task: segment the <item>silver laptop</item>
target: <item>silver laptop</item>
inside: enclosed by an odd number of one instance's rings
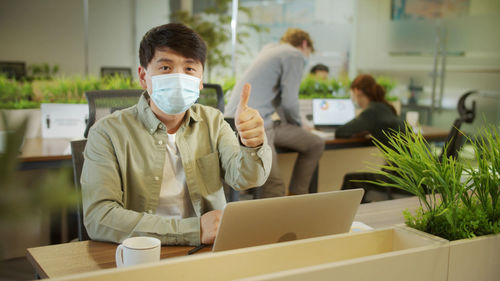
[[[313,115],[313,123],[316,129],[333,129],[337,127],[345,124],[351,120],[355,117],[355,109],[351,99],[312,99]]]
[[[348,232],[350,228],[364,192],[363,188],[350,190],[326,192],[302,195],[235,202],[228,203],[224,209],[213,248],[214,252],[294,240]]]

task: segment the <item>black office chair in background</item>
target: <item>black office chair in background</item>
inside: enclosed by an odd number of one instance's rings
[[[359,180],[365,180],[377,182],[379,181],[386,182],[390,180],[386,177],[376,173],[362,172],[356,173],[347,173],[344,177],[341,189],[345,190],[346,189],[363,188],[365,192],[361,203],[365,203],[377,201],[390,200],[400,197],[412,196],[413,195],[401,189],[390,187],[384,187],[369,183],[363,182],[355,182]],[[457,104],[457,109],[459,116],[454,122],[450,131],[445,141],[446,146],[444,147],[439,159],[443,159],[443,157],[451,157],[456,158],[458,157],[458,153],[464,143],[464,137],[460,130],[461,125],[464,123],[472,123],[475,118],[476,103],[473,100],[471,108],[467,108],[465,102],[470,95],[477,93],[477,91],[469,91],[461,96]]]
[[[84,161],[83,153],[87,140],[85,139],[79,140],[71,141],[72,161],[73,165],[74,183],[76,189],[79,194],[81,191],[80,179]],[[83,209],[82,202],[79,202],[76,210],[78,229],[77,227],[78,239],[79,241],[90,240],[83,222]]]
[[[11,79],[20,80],[24,78],[26,78],[26,66],[25,62],[2,61],[1,61],[0,62],[0,73],[4,75],[8,78]]]
[[[458,158],[458,153],[463,145],[464,143],[464,137],[460,130],[463,123],[471,123],[475,120],[476,114],[476,101],[472,101],[472,106],[469,108],[467,108],[465,103],[467,98],[473,94],[479,93],[475,90],[472,90],[462,95],[459,100],[457,105],[457,109],[459,116],[454,122],[449,134],[444,142],[447,144],[446,150],[444,147],[440,157],[441,160],[444,156],[449,157]]]
[[[101,75],[102,78],[119,75],[126,78],[131,78],[132,76],[132,72],[131,68],[127,67],[101,67],[100,71]]]
[[[114,111],[123,109],[135,105],[138,101],[141,95],[144,90],[140,89],[129,89],[125,90],[104,90],[90,91],[85,93],[89,108],[89,114],[86,128],[83,136],[87,139],[90,128],[97,120],[114,112]]]
[[[222,88],[219,84],[214,84],[204,83],[203,88],[200,92],[200,94],[199,98],[197,102],[198,103],[216,108],[218,108],[223,114],[224,112],[224,107],[225,103],[224,100],[224,96]]]

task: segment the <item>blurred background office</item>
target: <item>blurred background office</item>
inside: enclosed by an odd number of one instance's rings
[[[262,47],[271,42],[276,42],[288,27],[298,27],[310,33],[316,50],[306,65],[300,95],[303,108],[311,105],[307,101],[314,97],[349,97],[350,81],[360,74],[371,74],[386,89],[388,100],[397,104],[401,120],[405,119],[407,112],[418,112],[419,123],[449,130],[457,116],[456,106],[461,95],[469,90],[479,90],[466,103],[476,100],[477,117],[474,123],[461,126],[465,132],[471,133],[485,123],[500,126],[500,1],[496,0],[168,0],[0,0],[0,102],[0,109],[39,108],[41,102],[86,103],[83,91],[90,90],[120,88],[137,88],[138,45],[145,32],[154,26],[174,21],[184,22],[199,32],[208,43],[209,55],[204,75],[204,83],[221,84],[227,100],[235,83],[248,67]],[[370,154],[374,148],[361,148],[356,150],[325,151],[324,156],[320,161],[318,191],[339,189],[344,174],[360,168],[359,163],[381,161]],[[328,80],[313,83],[320,92],[308,88],[308,71],[316,64],[325,64],[329,70]],[[283,176],[289,180],[291,168],[286,166],[294,156],[285,154],[282,158]],[[75,90],[69,95],[57,98],[49,89],[64,90],[74,84]],[[23,255],[25,246],[41,244],[23,239],[21,250],[6,256]],[[28,137],[40,137],[40,128],[28,131]],[[31,223],[34,235],[45,222],[37,221],[37,225]],[[117,74],[118,80],[104,78]],[[22,83],[23,87],[16,87],[14,83]],[[324,87],[317,87],[317,83],[324,83]]]

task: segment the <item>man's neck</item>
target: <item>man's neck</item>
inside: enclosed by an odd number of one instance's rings
[[[186,114],[186,112],[174,115],[170,115],[166,114],[159,109],[154,103],[155,102],[150,102],[150,106],[153,112],[158,119],[166,126],[168,135],[169,134],[175,134],[181,125],[184,118]]]

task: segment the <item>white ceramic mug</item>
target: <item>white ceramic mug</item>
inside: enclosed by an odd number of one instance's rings
[[[159,239],[151,237],[132,237],[124,240],[122,244],[118,245],[116,252],[116,263],[117,267],[123,267],[130,266],[147,263],[159,261],[160,259],[161,246],[161,242]]]

